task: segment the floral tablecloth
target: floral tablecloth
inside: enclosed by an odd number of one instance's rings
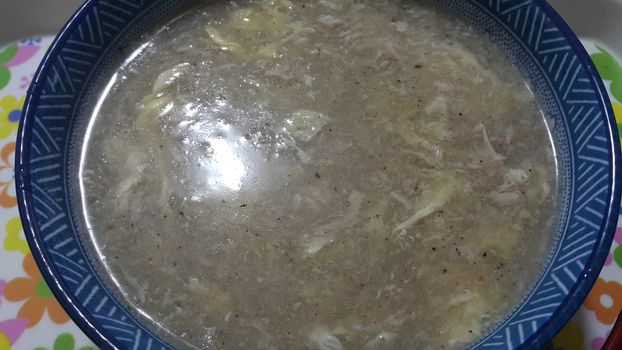
[[[38,65],[51,41],[51,37],[27,39],[0,49],[0,350],[52,349],[57,350],[88,350],[94,347],[87,337],[73,324],[53,296],[38,270],[24,238],[16,204],[13,171],[16,132],[28,86]],[[548,349],[563,350],[600,350],[622,306],[622,219],[618,224],[615,240],[605,265],[592,291],[573,319],[554,340]],[[622,68],[617,59],[607,50],[588,41],[584,42],[610,93],[618,125],[622,127]]]
[[[26,92],[37,66],[51,42],[51,37],[27,39],[0,49],[0,350],[21,349],[87,350],[94,348],[90,341],[69,318],[52,295],[38,270],[24,238],[16,204],[13,167],[16,133]]]

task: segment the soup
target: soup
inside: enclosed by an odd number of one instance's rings
[[[479,338],[515,307],[537,276],[552,238],[557,187],[554,157],[545,119],[531,91],[516,69],[485,36],[433,6],[414,1],[324,0],[301,2],[258,0],[252,1],[201,3],[146,39],[112,77],[93,114],[92,130],[82,154],[81,185],[86,216],[103,272],[130,307],[154,330],[177,347],[212,349],[460,349]]]

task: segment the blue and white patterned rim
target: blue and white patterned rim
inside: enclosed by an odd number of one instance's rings
[[[542,346],[563,326],[581,303],[595,280],[607,254],[613,235],[620,197],[620,155],[617,131],[606,93],[587,55],[576,38],[561,19],[543,0],[437,0],[478,28],[489,34],[517,65],[530,82],[544,109],[556,122],[551,131],[556,144],[560,174],[563,181],[560,199],[562,208],[553,250],[538,282],[511,315],[491,333],[478,341],[471,349],[511,349]],[[128,45],[151,23],[188,2],[183,0],[88,0],[70,20],[54,42],[39,68],[29,92],[18,135],[16,157],[16,178],[18,202],[26,237],[43,275],[60,302],[78,325],[102,348],[165,349],[171,348],[144,328],[117,300],[90,264],[88,255],[78,232],[81,220],[72,207],[72,192],[75,169],[72,158],[81,135],[89,100],[96,96],[98,83],[105,80]]]

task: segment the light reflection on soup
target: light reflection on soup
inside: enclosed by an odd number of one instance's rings
[[[178,346],[211,349],[459,349],[478,338],[515,306],[536,276],[550,242],[557,187],[552,149],[541,110],[518,72],[487,39],[459,21],[419,2],[334,0],[291,2],[285,0],[206,3],[167,25],[118,70],[93,119],[94,127],[83,156],[81,185],[88,218],[102,262],[128,303],[152,319],[152,328],[173,332],[164,336]]]

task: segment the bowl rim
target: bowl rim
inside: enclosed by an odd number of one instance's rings
[[[620,199],[622,192],[622,158],[619,136],[615,119],[607,91],[595,67],[580,41],[564,20],[545,0],[531,0],[560,31],[569,44],[572,54],[576,56],[594,87],[596,97],[605,114],[602,118],[610,147],[610,155],[608,191],[604,220],[599,231],[600,239],[588,259],[589,263],[585,268],[586,273],[578,279],[573,288],[566,296],[556,312],[529,338],[518,349],[544,346],[570,319],[582,303],[595,282],[604,263],[612,243],[620,209]],[[18,208],[24,232],[34,258],[43,277],[61,306],[85,334],[98,346],[105,349],[115,349],[120,348],[114,339],[101,329],[99,324],[79,302],[75,301],[62,280],[53,262],[49,262],[50,258],[40,236],[37,232],[33,209],[29,197],[29,155],[25,150],[32,139],[27,133],[34,118],[34,106],[38,100],[40,89],[53,61],[69,38],[71,29],[101,0],[86,0],[68,20],[56,36],[37,69],[27,93],[17,134],[15,157],[15,183]]]
[[[539,7],[560,31],[569,44],[573,53],[579,60],[581,66],[585,68],[591,83],[595,85],[596,98],[598,98],[606,113],[605,120],[606,131],[611,148],[609,169],[611,178],[607,185],[610,189],[603,223],[599,232],[601,234],[599,243],[594,249],[589,258],[590,264],[585,267],[584,271],[590,271],[579,278],[573,289],[566,296],[556,312],[519,348],[533,347],[538,348],[544,347],[568,322],[582,304],[596,281],[605,262],[615,235],[620,209],[620,203],[622,192],[622,155],[619,135],[615,118],[608,92],[600,76],[589,55],[579,39],[559,13],[545,0],[535,0]]]
[[[101,327],[79,302],[74,301],[72,296],[58,276],[59,274],[53,263],[48,262],[49,258],[47,250],[42,244],[40,236],[35,231],[36,225],[27,190],[28,178],[29,160],[25,155],[25,147],[31,140],[25,132],[30,128],[30,124],[34,118],[34,110],[33,106],[38,99],[41,85],[50,68],[52,61],[69,38],[71,28],[76,25],[99,0],[85,0],[80,6],[69,18],[59,31],[48,49],[39,65],[28,89],[17,133],[15,156],[15,183],[18,208],[24,233],[34,259],[44,279],[58,302],[76,325],[99,347],[103,349],[121,349],[113,339],[102,331]]]

